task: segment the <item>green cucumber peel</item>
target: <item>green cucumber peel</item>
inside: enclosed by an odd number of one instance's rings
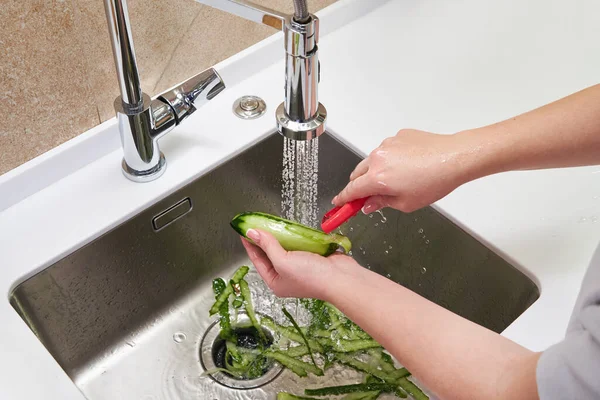
[[[292,371],[292,372],[301,377],[307,377],[307,367],[314,367],[312,365],[288,356],[282,352],[272,351],[268,351],[264,353],[266,357],[273,359]]]
[[[311,360],[315,367],[319,368],[315,360],[309,343],[305,335],[300,328],[293,317],[288,311],[285,307],[282,307],[282,311],[286,317],[292,324],[298,333],[299,333],[303,340],[308,350]]]
[[[411,381],[405,377],[398,380],[399,386],[406,392],[412,396],[414,400],[429,400],[429,396],[428,396],[415,384]]]
[[[275,351],[268,351],[264,353],[266,357],[272,358],[296,373],[295,368],[304,370],[305,372],[309,372],[317,376],[322,376],[324,375],[323,371],[319,368],[310,363],[305,362],[288,356],[281,352]]]
[[[397,384],[398,379],[401,377],[393,372],[389,372],[382,370],[378,369],[377,366],[361,361],[347,354],[337,354],[336,358],[340,363],[358,371],[364,372],[377,378],[389,384]]]
[[[342,400],[375,400],[383,393],[380,391],[373,391],[369,392],[360,392],[348,394],[341,399]]]
[[[323,338],[324,339],[320,339],[320,343],[327,346],[331,347],[333,351],[340,353],[352,353],[358,351],[370,349],[375,348],[381,348],[381,345],[377,342],[371,339],[349,340],[342,339],[338,340],[327,339]]]
[[[288,355],[289,357],[298,358],[302,357],[306,355],[310,354],[308,347],[305,345],[301,345],[294,347],[290,347],[285,350],[279,350],[280,353]]]
[[[329,400],[326,398],[316,399],[312,397],[306,397],[298,396],[288,393],[284,392],[280,392],[277,396],[277,400]]]
[[[238,284],[245,277],[249,271],[249,267],[247,266],[242,266],[235,272],[231,279],[231,280],[234,284]]]
[[[284,337],[297,343],[302,344],[303,340],[302,336],[292,328],[279,325],[273,321],[273,319],[269,317],[263,316],[261,319],[261,324],[267,328],[272,330]],[[311,349],[319,353],[323,353],[323,346],[317,341],[312,339],[308,339]]]
[[[259,323],[255,312],[253,306],[251,299],[251,295],[250,290],[248,284],[245,280],[241,279],[239,282],[240,291],[241,295],[244,299],[245,309],[248,316],[252,324],[256,330],[263,344],[267,344],[267,340],[264,331]]]
[[[313,389],[305,389],[305,394],[309,396],[316,396],[339,395],[352,393],[365,392],[379,391],[387,393],[395,393],[399,385],[382,383],[373,383],[371,384],[358,384],[329,387]]]

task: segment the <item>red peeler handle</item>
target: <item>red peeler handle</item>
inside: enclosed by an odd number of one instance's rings
[[[368,198],[366,197],[349,202],[340,207],[336,207],[324,214],[321,225],[322,230],[326,233],[330,233],[358,213],[364,206]]]

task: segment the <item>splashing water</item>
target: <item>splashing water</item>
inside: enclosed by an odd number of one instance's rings
[[[173,339],[176,343],[180,343],[184,342],[187,338],[186,334],[181,332],[178,332],[173,335]]]
[[[318,227],[318,206],[317,202],[318,192],[317,188],[318,180],[318,139],[314,139],[306,141],[300,141],[284,138],[283,158],[282,189],[282,213],[284,217],[315,228]]]
[[[381,223],[384,223],[384,225],[387,221],[387,219],[381,210],[377,210],[376,212],[380,215],[381,219]]]

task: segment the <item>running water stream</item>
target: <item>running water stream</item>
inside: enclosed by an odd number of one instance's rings
[[[295,221],[317,229],[319,225],[318,194],[318,139],[314,139],[306,141],[295,140],[284,138],[283,156],[282,191],[282,214],[284,218]]]

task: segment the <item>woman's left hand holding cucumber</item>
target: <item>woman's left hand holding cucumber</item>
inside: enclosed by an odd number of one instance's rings
[[[277,296],[284,297],[314,298],[324,300],[328,297],[328,291],[335,287],[340,274],[360,275],[366,270],[350,257],[339,253],[326,257],[311,253],[299,251],[286,251],[272,235],[264,231],[249,229],[247,235],[256,245],[251,244],[248,240],[242,239],[243,244],[247,251],[250,258],[261,277]]]

